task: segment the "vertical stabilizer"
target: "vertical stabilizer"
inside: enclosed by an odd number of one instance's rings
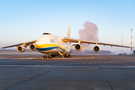
[[[68,38],[70,38],[70,25],[69,27],[67,37]]]

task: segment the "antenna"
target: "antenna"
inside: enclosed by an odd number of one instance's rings
[[[131,30],[131,48],[132,46],[132,28]],[[131,49],[131,56],[132,54],[132,47]]]

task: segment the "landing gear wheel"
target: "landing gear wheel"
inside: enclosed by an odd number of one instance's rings
[[[70,57],[71,57],[71,55],[67,56]]]
[[[52,56],[49,56],[47,57],[52,59]]]
[[[48,58],[52,59],[52,55],[50,53],[48,57]]]
[[[43,59],[47,59],[47,56],[45,55],[44,54]]]
[[[71,55],[70,54],[66,54],[65,57],[71,57]]]

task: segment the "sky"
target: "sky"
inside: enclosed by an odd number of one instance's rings
[[[133,40],[133,45],[135,48],[135,0],[0,0],[0,47],[8,45],[20,43],[35,40],[39,38],[42,34],[44,32],[49,32],[58,36],[64,36],[64,38],[67,34],[68,28],[70,25],[71,29],[71,37],[74,38],[79,39],[79,36],[78,31],[84,28],[84,24],[86,21],[91,22],[98,26],[98,30],[99,42],[103,42],[108,43],[117,44],[121,45],[121,37],[123,37],[123,45],[127,45],[130,46],[131,44],[131,28],[133,31],[132,30]],[[118,53],[121,52],[121,48],[119,47],[100,46],[100,50],[107,50]],[[124,48],[124,52],[128,53],[132,50]]]

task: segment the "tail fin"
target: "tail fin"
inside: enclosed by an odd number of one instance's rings
[[[69,27],[67,37],[68,38],[70,38],[70,25]]]

